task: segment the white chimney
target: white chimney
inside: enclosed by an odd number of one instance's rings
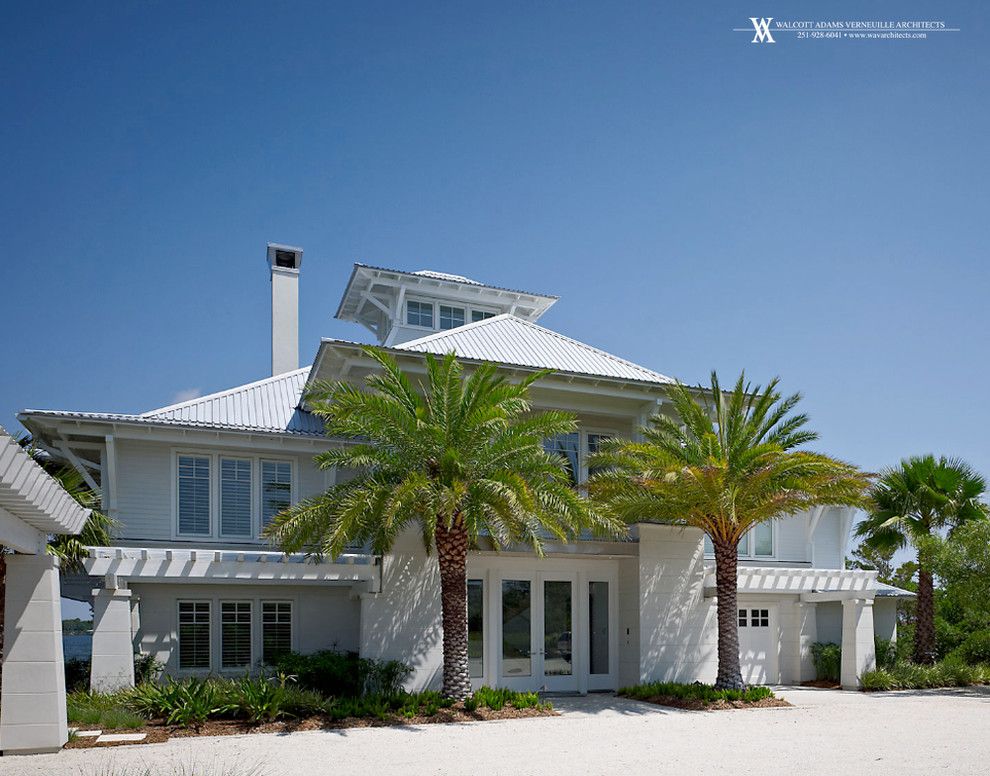
[[[279,244],[269,243],[267,247],[267,259],[270,266],[272,301],[271,313],[272,335],[272,376],[295,370],[298,366],[298,281],[303,249]]]

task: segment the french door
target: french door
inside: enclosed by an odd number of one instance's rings
[[[500,604],[499,685],[521,690],[545,690],[555,692],[578,691],[578,680],[575,649],[583,628],[577,628],[577,573],[546,573],[505,575],[500,581]]]

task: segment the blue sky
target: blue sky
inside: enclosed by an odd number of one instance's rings
[[[492,283],[561,295],[544,324],[686,381],[703,381],[713,367],[729,378],[744,368],[758,381],[780,374],[787,389],[801,390],[824,449],[873,469],[925,451],[960,455],[990,474],[990,415],[986,407],[990,218],[990,31],[980,3],[820,3],[760,1],[756,3],[621,3],[312,3],[5,4],[7,39],[0,53],[4,117],[0,130],[0,232],[4,237],[0,423],[14,429],[22,407],[138,411],[263,377],[269,368],[269,301],[264,246],[270,239],[305,247],[301,292],[301,359],[312,359],[320,336],[363,337],[363,329],[331,319],[352,262],[452,271]],[[778,35],[777,45],[753,45],[739,28],[754,14],[790,19],[942,19],[962,30],[921,41],[802,41]]]

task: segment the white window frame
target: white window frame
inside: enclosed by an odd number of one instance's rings
[[[209,452],[189,450],[174,450],[171,457],[172,465],[172,511],[173,515],[172,526],[173,538],[183,538],[193,540],[206,540],[211,538],[216,531],[215,516],[217,507],[215,481],[217,477],[215,457]],[[179,512],[179,457],[189,457],[204,458],[209,461],[209,529],[207,533],[189,533],[180,531]]]
[[[255,600],[248,598],[220,598],[217,603],[218,621],[216,649],[216,670],[222,672],[241,673],[252,668],[256,661],[255,635],[256,631],[256,612]],[[248,636],[250,655],[247,665],[235,666],[223,666],[223,604],[247,604],[249,608],[249,636]]]
[[[288,464],[290,468],[290,505],[298,504],[300,467],[298,459],[291,456],[256,453],[247,455],[242,451],[223,449],[205,450],[176,447],[171,449],[171,476],[172,480],[171,495],[171,538],[178,541],[221,542],[233,543],[246,542],[255,543],[262,540],[261,509],[261,460]],[[193,456],[210,459],[210,531],[206,534],[183,533],[179,531],[178,492],[178,460],[180,456]],[[221,534],[220,515],[220,458],[251,460],[251,533],[237,536],[225,536]]]
[[[258,613],[257,661],[264,661],[264,604],[288,604],[290,608],[289,624],[290,628],[290,651],[298,651],[298,607],[295,599],[287,598],[258,598]]]
[[[408,328],[426,331],[437,331],[439,323],[437,305],[434,300],[413,296],[407,296],[402,313],[402,326]],[[421,324],[415,324],[409,323],[409,303],[411,302],[432,307],[432,326],[424,326]]]
[[[466,313],[465,324],[480,322],[474,320],[474,313],[476,312],[485,314],[489,317],[494,317],[500,314],[497,309],[478,306],[468,306],[466,309]]]
[[[175,661],[176,671],[184,675],[208,675],[212,670],[216,656],[216,651],[214,647],[215,637],[215,625],[217,618],[213,617],[217,610],[215,600],[207,598],[178,598],[175,602]],[[209,607],[208,636],[208,646],[209,658],[207,667],[182,667],[181,662],[181,621],[180,608],[183,603],[201,604],[205,602]]]
[[[462,327],[470,322],[470,309],[464,304],[440,301],[436,307],[436,327],[438,331],[451,331]],[[443,328],[441,324],[441,310],[445,307],[451,310],[459,310],[462,314],[463,322],[458,326]]]
[[[585,427],[582,426],[577,429],[578,439],[578,461],[577,470],[575,473],[577,486],[584,486],[588,480],[588,462],[590,455],[588,449],[588,435],[606,436],[612,438],[621,438],[622,434],[614,429],[607,429],[593,426]]]
[[[219,538],[235,540],[252,539],[255,535],[255,517],[253,504],[255,489],[255,478],[256,474],[254,462],[250,456],[241,456],[227,455],[222,453],[217,456],[216,464],[217,470],[217,534]],[[249,478],[249,525],[247,533],[224,535],[222,522],[223,500],[222,475],[222,464],[223,460],[242,461],[247,461],[250,467]]]

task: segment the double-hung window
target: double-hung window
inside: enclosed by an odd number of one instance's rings
[[[260,480],[261,488],[261,523],[263,528],[267,526],[276,515],[289,507],[291,503],[291,492],[292,468],[290,462],[280,461],[268,461],[262,460],[260,464],[261,468]]]
[[[463,326],[465,322],[465,313],[464,308],[445,305],[441,304],[439,307],[439,328],[442,330],[447,330]]]
[[[246,668],[251,665],[252,620],[251,603],[247,601],[222,601],[220,605],[221,609],[221,643],[220,647],[221,661],[221,669]]]
[[[434,327],[433,320],[433,303],[410,300],[406,302],[406,319],[407,325],[419,326],[432,329]]]
[[[211,459],[206,456],[180,455],[177,460],[178,474],[178,530],[179,534],[206,535],[211,534]]]
[[[281,654],[292,650],[292,603],[287,601],[267,601],[262,603],[262,660],[266,663],[270,663]]]
[[[178,601],[178,660],[180,669],[209,670],[211,666],[210,644],[211,640],[211,605],[209,601]]]
[[[252,463],[250,459],[229,458],[221,457],[220,462],[220,535],[226,537],[250,537],[252,533],[252,497],[251,493],[252,483]]]

